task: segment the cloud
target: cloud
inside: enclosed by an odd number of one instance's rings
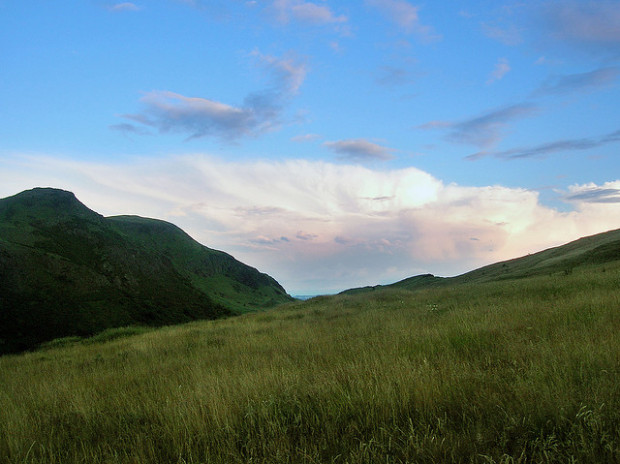
[[[346,23],[349,19],[343,15],[335,15],[328,6],[318,4],[301,0],[274,0],[272,6],[276,13],[278,21],[282,23],[288,23],[293,20],[316,25],[320,25],[338,23]]]
[[[560,140],[530,147],[523,147],[502,151],[482,151],[468,156],[467,159],[474,160],[490,156],[505,159],[541,158],[554,153],[562,153],[576,151],[590,150],[614,143],[620,142],[620,130],[598,137]]]
[[[425,41],[434,41],[440,39],[440,35],[434,33],[433,29],[429,26],[422,25],[418,15],[419,7],[413,5],[407,1],[403,0],[366,0],[365,3],[380,10],[382,14],[399,26],[405,33],[412,33],[418,36]]]
[[[325,142],[324,145],[345,158],[359,161],[378,160],[388,160],[393,158],[393,153],[395,150],[369,141],[364,139],[350,139],[333,142]]]
[[[137,123],[157,129],[161,133],[178,133],[185,134],[191,139],[210,136],[231,141],[250,135],[256,135],[278,126],[282,109],[289,99],[297,93],[306,76],[306,66],[291,57],[279,58],[255,52],[251,55],[257,58],[259,66],[265,70],[270,77],[270,85],[267,89],[247,95],[239,107],[200,97],[189,97],[169,91],[154,91],[146,93],[140,100],[144,109],[138,113],[124,115],[123,117]],[[113,127],[129,129],[135,134],[139,131],[129,128],[135,125],[114,125]]]
[[[298,231],[295,237],[300,240],[305,240],[303,241],[312,240],[319,237],[317,236],[319,235],[304,232],[302,231]]]
[[[494,25],[486,23],[482,23],[482,29],[484,34],[488,37],[509,46],[513,46],[521,44],[523,41],[520,30],[515,27],[514,25],[504,28]]]
[[[132,124],[126,123],[121,123],[112,125],[108,126],[112,130],[118,131],[126,135],[134,134],[135,135],[152,135],[149,131],[142,127],[139,127]]]
[[[310,142],[318,140],[322,138],[320,135],[311,133],[309,134],[304,134],[292,137],[290,140],[296,142]]]
[[[543,10],[543,14],[546,20],[551,35],[555,38],[568,41],[618,47],[620,43],[620,2],[607,0],[600,1],[577,1],[547,2]]]
[[[616,181],[614,182],[608,182],[599,187],[595,183],[590,183],[582,185],[574,185],[569,187],[569,192],[565,195],[564,200],[570,203],[576,203],[580,204],[587,203],[620,203],[620,181]]]
[[[273,92],[277,94],[296,94],[303,83],[307,74],[307,65],[295,56],[288,56],[284,58],[280,58],[270,55],[264,55],[257,51],[253,51],[250,56],[256,57],[260,66],[271,76],[272,82]]]
[[[188,134],[190,139],[208,136],[216,136],[226,139],[236,139],[254,132],[259,132],[268,128],[273,121],[275,111],[265,111],[260,102],[250,102],[246,107],[235,107],[211,100],[195,97],[188,97],[168,91],[152,91],[142,97],[141,101],[145,108],[141,113],[124,115],[124,117],[144,125],[155,128],[161,133],[181,133]]]
[[[523,103],[509,106],[493,110],[478,116],[460,122],[434,121],[418,126],[419,129],[442,129],[449,130],[446,139],[452,142],[471,144],[484,148],[490,147],[496,144],[503,136],[503,132],[508,124],[515,120],[531,116],[538,112],[538,107],[532,104]]]
[[[494,69],[486,83],[491,84],[497,81],[502,79],[511,69],[507,59],[501,57],[496,64]]]
[[[413,82],[413,78],[410,72],[406,69],[399,67],[388,66],[384,66],[380,68],[378,77],[376,78],[376,82],[381,85],[388,86],[397,86],[409,84]]]
[[[554,76],[546,80],[542,85],[535,93],[538,95],[561,95],[580,91],[582,92],[596,90],[609,86],[614,83],[620,74],[620,70],[616,67],[607,67],[588,72],[572,74],[568,75]]]
[[[111,12],[132,11],[139,11],[141,8],[136,5],[136,4],[128,2],[123,2],[125,3],[119,3],[112,5],[108,6],[108,10],[113,11]]]
[[[489,263],[524,255],[586,235],[620,227],[620,203],[616,202],[620,181],[571,187],[567,195],[574,209],[564,213],[542,205],[536,191],[498,186],[475,187],[444,182],[423,171],[413,168],[374,170],[358,165],[299,160],[234,162],[203,155],[137,159],[103,163],[77,161],[55,157],[14,155],[0,157],[0,198],[36,186],[53,186],[70,190],[89,207],[105,215],[136,214],[173,221],[204,245],[231,253],[237,258],[275,277],[291,292],[302,294],[337,291],[355,286],[394,282],[406,277],[427,272],[440,275],[454,275]]]

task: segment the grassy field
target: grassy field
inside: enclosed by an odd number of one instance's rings
[[[0,463],[361,463],[620,463],[620,263],[576,269],[570,274],[417,291],[385,290],[353,296],[321,297],[256,314],[154,330],[116,329],[91,340],[67,339],[54,342],[42,351],[0,358]]]

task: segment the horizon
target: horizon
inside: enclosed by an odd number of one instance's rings
[[[214,1],[187,0],[62,2],[58,4],[0,2],[0,102],[0,198],[39,186],[67,189],[89,208],[105,216],[130,214],[170,221],[206,247],[221,250],[275,278],[292,296],[336,293],[349,288],[387,284],[424,273],[448,277],[620,227],[620,107],[620,1],[471,2],[461,7],[401,0],[328,1],[324,0]]]

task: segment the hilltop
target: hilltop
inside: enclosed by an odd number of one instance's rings
[[[200,319],[212,319],[265,308],[293,300],[276,280],[222,252],[201,245],[175,225],[163,221],[135,216],[104,217],[86,207],[71,192],[48,188],[37,188],[0,200],[0,354],[33,348],[42,342],[56,338],[75,335],[82,336],[91,335],[108,328],[132,325],[168,325]]]
[[[476,283],[495,282],[506,280],[548,275],[567,275],[577,268],[620,260],[620,229],[578,239],[567,244],[542,251],[522,257],[496,263],[453,277],[439,277],[429,274],[414,276],[389,285],[381,285],[355,288],[343,291],[342,294],[353,294],[369,292],[387,288],[411,290],[416,290],[441,286]]]

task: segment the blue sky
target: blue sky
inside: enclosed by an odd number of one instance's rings
[[[420,273],[454,275],[488,263],[547,248],[586,235],[620,227],[620,1],[518,1],[420,2],[400,0],[315,1],[291,0],[240,1],[161,0],[126,2],[98,0],[52,2],[0,0],[0,197],[39,185],[71,189],[86,205],[106,215],[135,214],[160,218],[177,224],[206,246],[223,250],[273,276],[293,295],[332,292],[356,286],[391,282]]]

